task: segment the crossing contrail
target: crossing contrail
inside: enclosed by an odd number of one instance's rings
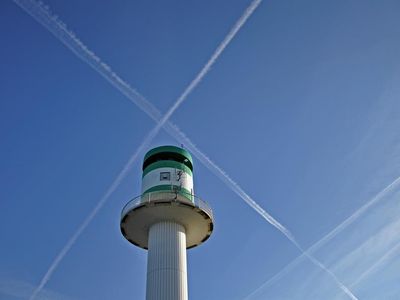
[[[74,33],[69,30],[65,24],[46,7],[40,2],[33,0],[13,0],[17,4],[48,30],[78,57],[85,62],[116,88],[143,111],[155,121],[160,122],[162,117],[160,111],[150,102],[113,71],[112,68],[105,63],[78,38]],[[287,236],[292,238],[291,234],[278,222],[261,208],[251,197],[218,166],[191,141],[176,125],[169,121],[164,124],[164,128],[169,134],[182,143],[210,170],[219,178],[234,192],[260,214],[264,218]],[[252,2],[236,23],[222,43],[218,47],[210,59],[193,81],[188,86],[179,98],[175,105],[181,103],[194,88],[196,82],[199,83],[234,36],[259,5],[262,1],[258,0]]]
[[[65,24],[56,16],[42,2],[38,2],[34,0],[15,0],[13,1],[26,11],[68,47],[73,53],[86,62],[132,101],[158,121],[155,127],[152,129],[121,171],[103,196],[76,231],[71,237],[52,263],[37,287],[33,292],[29,299],[32,300],[37,296],[50,279],[53,273],[79,237],[104,205],[110,196],[118,187],[139,155],[150,143],[173,114],[199,84],[238,32],[255,10],[261,2],[261,0],[253,1],[229,32],[214,52],[211,57],[194,79],[190,83],[168,111],[158,122],[160,115],[159,111],[152,105],[141,95],[122,79],[105,63],[70,31]]]
[[[69,48],[74,54],[87,63],[135,104],[155,120],[157,124],[149,134],[105,194],[58,255],[53,262],[30,299],[33,300],[48,281],[55,270],[64,257],[109,197],[118,186],[137,157],[139,149],[144,149],[157,134],[164,125],[166,130],[176,138],[185,143],[186,147],[190,150],[215,174],[231,189],[267,221],[283,234],[307,257],[331,276],[343,291],[353,299],[358,299],[337,279],[338,278],[321,263],[311,256],[305,253],[288,230],[261,207],[235,182],[219,167],[204,154],[179,130],[177,126],[167,121],[171,116],[201,81],[240,29],[260,4],[262,0],[256,0],[252,2],[232,28],[205,65],[180,96],[174,104],[162,118],[160,112],[146,99],[120,77],[78,38],[68,29],[66,25],[45,6],[40,2],[33,0],[12,0],[27,12]]]
[[[368,211],[372,207],[382,200],[387,194],[396,188],[400,185],[400,175],[392,182],[383,189],[376,195],[372,199],[362,206],[346,219],[326,235],[319,240],[310,247],[301,255],[296,258],[258,288],[249,294],[244,300],[249,299],[261,290],[266,288],[287,274],[305,258],[308,256],[305,254],[311,254],[315,252],[340,233],[346,228],[358,219]],[[353,286],[354,284],[350,285]]]
[[[335,274],[324,265],[308,253],[303,250],[302,249],[303,254],[309,259],[317,266],[318,266],[328,274],[336,283],[342,290],[342,291],[352,299],[354,300],[358,300],[358,298],[353,294],[351,290],[340,281]]]

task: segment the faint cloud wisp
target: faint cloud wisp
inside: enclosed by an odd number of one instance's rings
[[[350,225],[352,224],[362,216],[370,209],[375,205],[381,201],[392,191],[400,186],[400,176],[392,182],[383,189],[376,195],[372,199],[362,206],[346,219],[331,231],[315,243],[310,247],[301,255],[296,258],[258,288],[249,294],[244,300],[249,299],[262,290],[266,288],[287,274],[305,258],[307,257],[306,253],[307,254],[313,253],[319,249],[339,234]],[[364,277],[368,275],[369,271],[367,274],[360,277]],[[354,282],[351,286],[355,286]]]

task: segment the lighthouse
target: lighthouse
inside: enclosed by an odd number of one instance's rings
[[[187,273],[187,260],[186,251],[201,244],[210,237],[214,226],[213,214],[209,205],[195,195],[193,181],[193,161],[189,152],[184,149],[173,146],[162,146],[149,150],[144,157],[142,171],[142,188],[140,196],[128,202],[122,210],[121,219],[121,231],[124,237],[131,243],[148,251],[147,266],[146,300],[188,300]]]

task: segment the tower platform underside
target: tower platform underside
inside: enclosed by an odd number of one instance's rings
[[[126,205],[122,212],[121,219],[121,231],[125,238],[133,244],[147,250],[149,246],[149,231],[152,225],[164,221],[170,221],[181,225],[185,228],[186,236],[186,248],[191,248],[197,246],[207,240],[211,234],[213,229],[213,214],[208,204],[195,196],[191,196],[192,201],[185,195],[179,193],[164,191],[147,193],[132,200]]]

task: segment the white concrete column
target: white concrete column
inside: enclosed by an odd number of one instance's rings
[[[186,241],[185,228],[180,224],[169,221],[164,221],[155,224],[150,227],[149,234],[148,250],[147,277],[146,300],[188,300],[187,279]]]

